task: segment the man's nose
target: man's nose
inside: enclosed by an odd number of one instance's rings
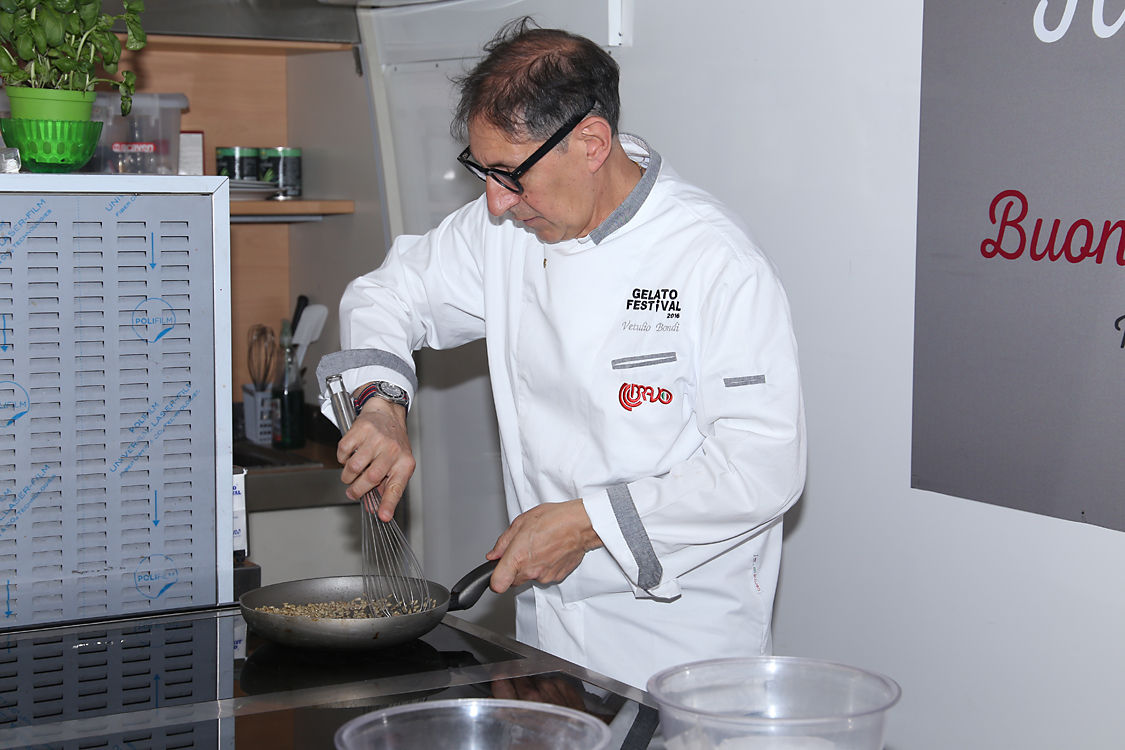
[[[490,212],[493,216],[499,217],[519,203],[521,199],[520,195],[502,186],[490,177],[486,182],[486,191],[488,207]]]

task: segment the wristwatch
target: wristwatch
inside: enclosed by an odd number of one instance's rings
[[[379,398],[392,403],[397,404],[409,410],[409,395],[404,389],[392,383],[385,381],[374,381],[366,386],[354,399],[356,414],[360,413],[364,404],[371,398]]]

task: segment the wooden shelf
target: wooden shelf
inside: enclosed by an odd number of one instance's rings
[[[282,217],[288,215],[334,215],[354,213],[354,201],[342,200],[318,200],[299,199],[295,200],[265,200],[261,201],[239,200],[231,200],[230,205],[230,216],[277,216]]]
[[[275,40],[244,39],[194,36],[150,35],[145,49],[155,52],[178,52],[253,55],[288,55],[351,50],[355,45],[348,43]],[[124,42],[125,34],[118,34],[119,38]]]

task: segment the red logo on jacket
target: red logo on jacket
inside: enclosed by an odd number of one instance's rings
[[[645,402],[667,404],[671,403],[673,395],[669,390],[662,388],[656,389],[651,386],[637,384],[623,383],[619,391],[619,402],[624,409],[629,411]]]

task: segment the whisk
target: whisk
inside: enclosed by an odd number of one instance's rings
[[[256,391],[264,391],[269,385],[273,377],[274,364],[278,349],[277,343],[273,329],[257,323],[248,330],[248,349],[247,368]]]
[[[393,518],[387,523],[375,515],[382,497],[376,488],[368,492],[360,501],[361,525],[362,577],[365,598],[372,617],[411,614],[431,609],[435,605],[421,566],[399,526]],[[354,403],[344,387],[341,375],[327,377],[328,394],[341,432],[346,433],[356,418]]]

